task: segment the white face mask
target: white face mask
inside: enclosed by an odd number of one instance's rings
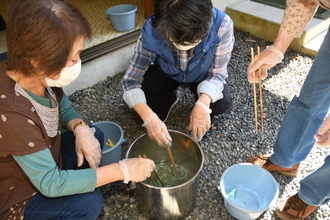
[[[189,50],[197,46],[201,41],[198,41],[198,42],[187,45],[180,45],[173,43],[174,46],[179,50]]]
[[[46,82],[49,87],[63,87],[68,85],[76,79],[79,75],[81,71],[81,60],[78,62],[70,67],[65,67],[61,70],[60,75],[60,76],[58,79],[54,80],[47,77],[45,78]]]

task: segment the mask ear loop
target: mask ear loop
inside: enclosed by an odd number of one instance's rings
[[[51,102],[52,109],[53,108],[57,108],[57,102],[54,98],[54,96],[53,98],[49,90],[50,88],[51,87],[47,87],[48,92]]]

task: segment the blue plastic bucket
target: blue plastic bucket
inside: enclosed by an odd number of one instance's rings
[[[265,211],[274,205],[278,198],[279,194],[279,189],[278,184],[273,176],[268,171],[263,168],[250,163],[241,163],[232,166],[225,170],[225,171],[221,177],[218,187],[224,199],[225,206],[228,212],[234,217],[241,220],[256,219]]]
[[[124,133],[121,127],[117,124],[113,122],[107,121],[102,121],[98,122],[92,124],[99,128],[103,131],[104,135],[104,142],[102,146],[102,152],[101,165],[106,165],[117,162],[121,159],[122,155],[122,143],[127,141],[124,137]],[[106,144],[109,144],[108,138],[112,142],[113,146],[112,147]]]
[[[106,10],[106,18],[110,20],[115,31],[122,32],[128,31],[134,28],[135,26],[135,20],[137,8],[137,6],[128,4],[122,4],[124,5],[119,5],[111,7]]]

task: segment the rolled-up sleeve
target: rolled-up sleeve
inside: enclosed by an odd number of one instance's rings
[[[284,13],[281,26],[279,32],[279,33],[287,36],[296,38],[300,37],[304,29],[312,18],[315,13],[316,10],[318,5],[314,0],[287,0],[286,2],[287,6]]]
[[[138,88],[137,88],[126,91],[123,95],[123,98],[124,100],[130,108],[132,108],[136,105],[142,102],[146,102],[146,98],[144,93],[142,89]]]
[[[141,102],[146,102],[145,94],[141,88],[142,80],[143,82],[143,77],[146,71],[149,67],[156,54],[143,48],[143,40],[141,34],[134,49],[134,53],[132,58],[130,59],[130,63],[121,81],[122,86],[124,93],[123,98],[127,105],[132,108],[137,104]]]

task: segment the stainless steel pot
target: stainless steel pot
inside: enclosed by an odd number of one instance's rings
[[[198,143],[190,137],[184,133],[172,130],[169,130],[171,136],[173,140],[171,149],[175,162],[183,166],[193,173],[194,173],[194,176],[182,184],[169,187],[159,187],[142,182],[136,183],[135,194],[139,211],[148,219],[159,219],[164,220],[171,219],[182,219],[188,216],[192,211],[194,209],[199,181],[199,175],[204,163],[204,155],[202,150]],[[127,152],[126,158],[130,158],[137,157],[144,154],[149,158],[155,161],[156,165],[160,160],[171,162],[167,151],[164,147],[159,147],[156,143],[149,138],[146,133],[138,138],[132,143]]]

